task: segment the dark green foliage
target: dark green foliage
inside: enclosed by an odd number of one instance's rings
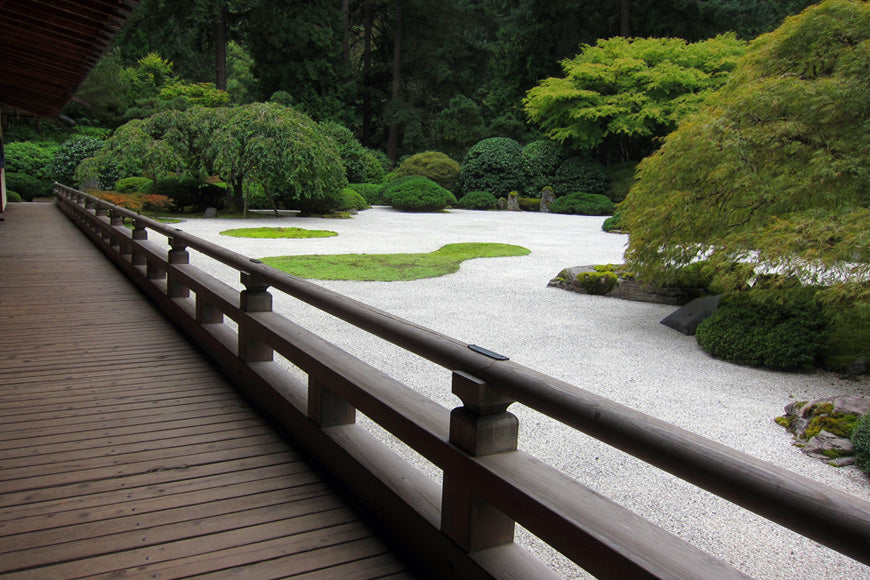
[[[541,202],[541,198],[531,197],[519,197],[518,202],[519,206],[522,211],[529,211],[536,212],[540,211]]]
[[[196,211],[202,211],[209,207],[220,209],[225,208],[226,188],[215,185],[204,184],[189,175],[181,177],[170,177],[158,180],[153,189],[154,193],[167,196],[171,199],[174,207],[178,210],[190,208]]]
[[[317,125],[322,133],[334,140],[338,147],[338,152],[344,164],[347,178],[349,182],[380,182],[384,176],[384,171],[379,157],[372,151],[363,147],[350,130],[340,124],[332,122],[322,122]]]
[[[498,205],[497,199],[490,192],[477,191],[468,193],[458,200],[456,206],[464,209],[481,210],[487,210],[496,209]]]
[[[617,209],[612,216],[604,220],[602,226],[602,230],[606,232],[623,232],[619,211]]]
[[[412,177],[387,190],[387,199],[394,208],[403,211],[438,211],[458,202],[453,194],[428,178],[418,177]]]
[[[289,198],[285,196],[283,200],[286,207],[295,207],[300,210],[301,214],[306,216],[328,215],[345,210],[345,200],[342,195],[341,191],[329,191],[317,197],[299,198]]]
[[[854,445],[856,465],[866,473],[870,475],[870,414],[865,414],[859,421],[852,433],[851,440]]]
[[[578,274],[576,278],[578,283],[588,294],[595,295],[606,295],[615,287],[618,281],[618,274],[612,270],[596,267],[596,271],[592,272],[582,272]]]
[[[352,188],[348,187],[343,189],[341,192],[342,204],[341,210],[354,210],[361,211],[369,208],[370,206],[362,196]]]
[[[388,205],[388,204],[382,195],[383,185],[374,183],[355,183],[348,186],[362,196],[369,205]]]
[[[522,149],[522,158],[527,181],[524,192],[529,196],[540,197],[542,187],[553,185],[555,174],[566,158],[566,151],[560,144],[546,139],[542,139],[531,142]]]
[[[114,190],[121,193],[144,193],[148,194],[152,192],[154,183],[153,180],[143,177],[127,177],[119,180],[115,183]],[[168,195],[162,192],[161,192],[163,195]]]
[[[4,145],[7,173],[25,173],[49,186],[52,182],[51,162],[58,148],[57,144],[50,142],[11,142]]]
[[[413,155],[402,161],[395,172],[395,176],[419,176],[428,178],[437,183],[442,187],[451,191],[455,189],[460,170],[460,164],[442,152],[428,151]]]
[[[723,298],[717,311],[698,326],[696,337],[701,348],[713,356],[739,364],[766,367],[779,370],[798,370],[812,368],[826,345],[828,322],[815,295],[818,289],[809,287],[781,290],[753,290],[734,293]]]
[[[567,159],[561,164],[553,177],[551,185],[557,197],[563,196],[577,192],[583,192],[593,194],[604,194],[607,188],[607,175],[602,163],[587,157],[574,156]]]
[[[525,182],[525,177],[521,146],[511,138],[495,137],[482,140],[476,144],[470,149],[463,162],[459,177],[459,192],[482,191],[488,191],[497,197],[506,196],[509,192],[522,190]]]
[[[40,197],[50,195],[50,186],[43,182],[25,173],[18,173],[12,172],[10,173],[5,173],[6,185],[8,189],[16,191],[26,201],[30,201],[35,197]]]
[[[104,142],[102,140],[90,137],[75,137],[66,141],[56,152],[51,165],[54,180],[62,184],[71,185],[76,185],[75,172],[76,168],[84,159],[95,156],[103,146]],[[114,184],[120,176],[114,176],[114,179],[110,179],[112,176],[107,165],[100,173],[100,180],[102,184],[104,177],[106,185]]]
[[[23,200],[22,198],[17,192],[7,189],[6,193],[8,202],[22,202]]]
[[[634,162],[625,162],[607,166],[606,170],[608,185],[604,193],[615,203],[623,201],[628,194],[635,181],[635,173],[637,164]]]
[[[614,209],[614,204],[605,196],[598,194],[591,194],[580,192],[576,192],[556,199],[550,206],[551,213],[588,215],[611,215]]]

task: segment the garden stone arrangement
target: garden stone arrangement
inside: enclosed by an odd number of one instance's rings
[[[514,361],[870,502],[870,479],[855,466],[834,467],[802,452],[792,436],[775,421],[787,403],[845,397],[864,398],[870,390],[870,376],[847,377],[819,370],[790,373],[741,366],[710,357],[699,348],[695,339],[659,324],[676,306],[569,292],[547,286],[549,279],[567,264],[616,264],[622,262],[627,236],[601,232],[602,217],[516,212],[459,211],[411,214],[377,206],[346,220],[292,217],[247,219],[245,227],[276,226],[334,230],[337,237],[302,239],[259,239],[222,237],[219,232],[241,226],[235,220],[187,220],[180,228],[254,258],[300,254],[432,252],[449,243],[486,242],[520,245],[532,251],[526,256],[466,260],[456,273],[434,278],[395,282],[322,281],[316,283],[426,327],[509,356]],[[520,447],[647,519],[757,578],[870,578],[869,568],[812,542],[517,404],[509,409],[521,419]],[[450,409],[457,405],[444,370],[277,292],[273,308]],[[586,578],[586,574],[540,544],[521,529],[517,539],[567,578]],[[194,254],[191,261],[238,287],[238,279]],[[440,482],[440,471],[397,446],[395,450]],[[360,422],[389,442],[389,437],[361,418]]]

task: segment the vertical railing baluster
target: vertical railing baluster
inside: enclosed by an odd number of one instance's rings
[[[138,219],[134,220],[134,228],[131,236],[132,240],[143,241],[148,239],[148,233],[144,222]],[[132,264],[138,266],[145,266],[147,261],[145,255],[133,249],[132,252]]]
[[[356,409],[346,401],[336,395],[333,391],[326,387],[322,381],[313,376],[309,375],[308,388],[308,416],[318,427],[326,427],[351,424],[355,423]]]
[[[174,238],[170,238],[169,243],[171,248],[168,254],[168,263],[172,265],[184,265],[189,264],[189,254],[184,243]],[[171,298],[186,298],[190,296],[189,288],[176,276],[170,270],[167,277],[167,295]]]
[[[477,457],[517,450],[518,419],[505,409],[514,401],[497,393],[482,380],[462,372],[453,372],[453,392],[462,400],[463,406],[451,410],[449,436],[450,442],[469,454]],[[486,500],[473,494],[461,481],[461,477],[446,469],[444,476],[442,495],[442,515],[441,528],[444,533],[465,550],[471,552],[513,542],[515,522]]]
[[[240,309],[245,312],[253,313],[258,312],[272,312],[272,295],[267,291],[269,284],[255,275],[245,272],[240,272],[241,283],[246,287],[240,294]],[[238,355],[244,362],[261,362],[273,360],[273,350],[269,345],[254,337],[250,332],[248,322],[243,318],[238,321]]]

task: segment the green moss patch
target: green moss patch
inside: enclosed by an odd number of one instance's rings
[[[284,256],[262,258],[262,262],[288,273],[304,278],[326,280],[389,281],[402,281],[443,276],[458,271],[461,263],[469,259],[489,257],[507,257],[528,255],[531,251],[521,246],[493,243],[457,243],[444,246],[435,252],[415,254],[351,254]]]
[[[256,238],[292,238],[296,239],[305,238],[314,238],[333,237],[338,235],[337,232],[326,230],[310,230],[302,228],[292,227],[261,227],[259,228],[239,228],[221,231],[220,235],[235,237]]]

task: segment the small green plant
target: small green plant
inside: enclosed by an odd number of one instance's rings
[[[779,290],[752,290],[734,293],[723,298],[717,311],[699,325],[696,332],[698,343],[708,354],[739,364],[766,367],[779,370],[798,370],[812,368],[826,344],[828,322],[815,296],[816,288],[802,288]]]
[[[609,215],[613,213],[614,205],[610,199],[603,195],[578,192],[566,196],[557,198],[552,204],[550,208],[551,212],[563,214],[592,215]]]
[[[221,231],[219,234],[232,237],[257,238],[291,238],[295,239],[333,237],[338,235],[337,232],[326,230],[311,230],[295,227],[262,227],[258,228],[238,228]]]
[[[852,433],[851,440],[853,444],[855,453],[856,465],[866,473],[870,474],[870,414],[864,414],[857,423]]]
[[[523,256],[531,252],[527,249],[517,245],[486,243],[460,243],[447,245],[434,252],[426,254],[353,254],[285,256],[261,258],[263,262],[271,266],[294,275],[305,278],[327,280],[393,281],[412,280],[441,276],[458,271],[462,261],[475,258]]]
[[[389,189],[387,193],[387,200],[396,209],[404,211],[424,212],[429,211],[439,211],[458,202],[452,193],[427,178],[419,177],[414,177]]]
[[[606,295],[615,287],[618,281],[618,276],[615,271],[602,268],[595,267],[596,271],[592,272],[582,272],[576,275],[577,283],[589,294],[594,295]]]
[[[498,205],[496,198],[490,192],[477,191],[470,192],[458,200],[457,206],[464,209],[481,210],[489,210],[496,209]]]

